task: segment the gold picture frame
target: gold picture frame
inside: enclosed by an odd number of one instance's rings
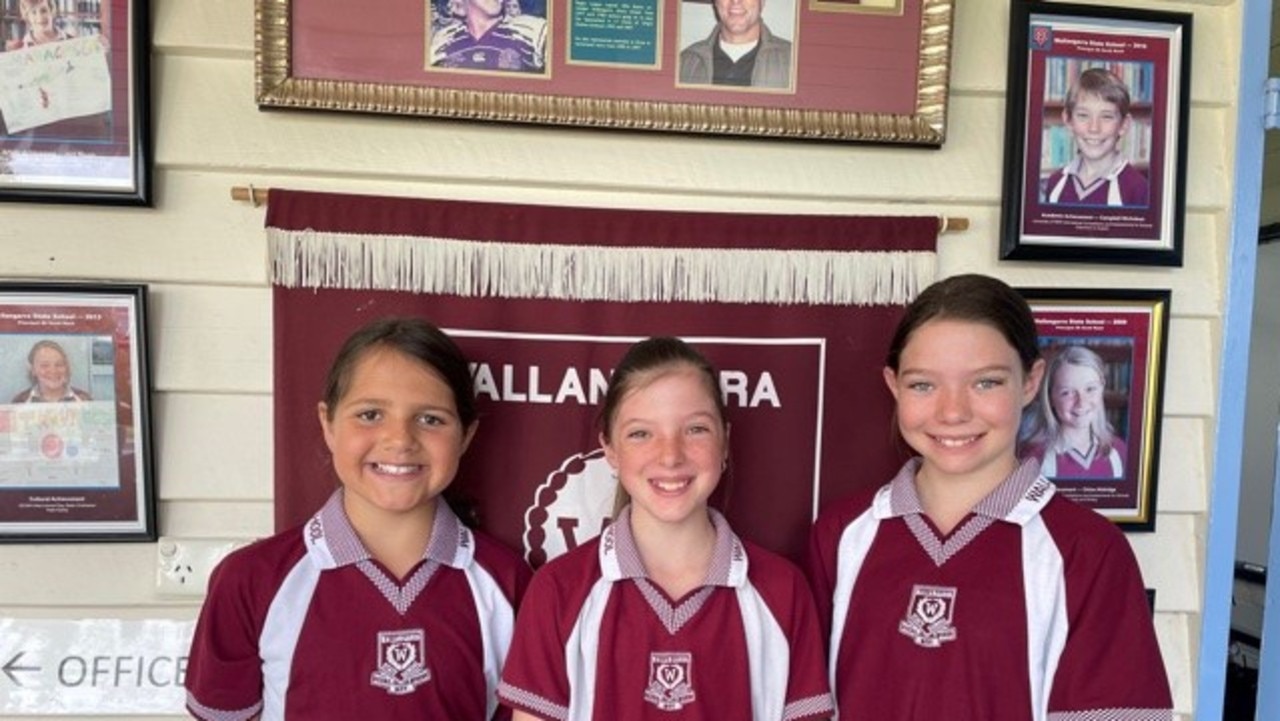
[[[1154,532],[1171,296],[1169,289],[1111,289],[1019,288],[1033,311],[1046,370],[1037,399],[1026,407],[1019,435],[1020,453],[1041,459],[1041,474],[1055,483],[1058,492],[1108,518],[1126,532]],[[1092,445],[1081,455],[1079,437],[1088,436]]]
[[[684,21],[679,6],[692,3],[650,4],[653,0],[538,0],[545,34],[545,65],[536,72],[439,72],[427,50],[440,0],[421,0],[394,11],[404,15],[372,22],[359,18],[360,5],[332,0],[257,0],[255,18],[255,97],[260,107],[312,109],[504,122],[721,135],[938,146],[945,140],[954,0],[899,0],[900,13],[832,10],[833,3],[794,2],[793,48],[808,46],[804,54],[792,52],[791,83],[783,89],[698,87],[677,81],[681,51],[675,25]],[[588,47],[578,19],[585,7],[612,17],[651,6],[650,24],[623,39],[650,55],[645,58],[584,62],[576,56]],[[873,52],[893,69],[873,68],[867,63],[845,69],[808,63],[825,52],[851,64]],[[836,76],[849,78],[847,87],[830,84]],[[593,42],[623,42],[600,34]],[[895,38],[885,50],[885,35]]]

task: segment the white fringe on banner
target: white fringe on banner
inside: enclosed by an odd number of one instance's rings
[[[936,278],[936,252],[857,252],[741,249],[646,248],[522,244],[408,236],[367,235],[267,229],[273,284],[291,288],[333,288],[401,291],[467,296],[579,300],[720,302],[782,304],[867,305],[906,304]]]

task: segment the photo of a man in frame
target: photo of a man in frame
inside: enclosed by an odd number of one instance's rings
[[[687,2],[682,5],[681,20],[682,37],[698,23],[711,20],[714,24],[704,37],[685,46],[679,56],[679,80],[681,84],[773,89],[789,89],[793,86],[794,45],[787,36],[794,25],[794,0],[714,0],[710,3]],[[774,17],[788,21],[788,32],[775,31],[776,25],[766,21],[767,4]],[[699,5],[711,4],[712,14],[709,19]]]

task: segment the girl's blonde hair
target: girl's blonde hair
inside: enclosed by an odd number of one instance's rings
[[[51,12],[57,13],[57,9],[56,3],[52,0],[19,0],[20,12],[27,10],[41,3],[46,3],[49,5]]]
[[[1067,365],[1086,367],[1093,371],[1097,376],[1104,393],[1106,388],[1106,364],[1097,353],[1082,345],[1073,344],[1062,347],[1049,360],[1041,387],[1040,398],[1042,422],[1044,426],[1043,433],[1047,445],[1060,452],[1064,450],[1061,446],[1061,424],[1055,413],[1051,402],[1055,376],[1058,370]],[[1116,434],[1106,417],[1105,407],[1094,414],[1090,426],[1094,436],[1098,442],[1100,452],[1106,453],[1111,447]]]

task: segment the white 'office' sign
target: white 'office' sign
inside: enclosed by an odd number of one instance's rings
[[[183,687],[189,646],[194,629],[194,621],[97,619],[76,620],[0,618],[0,715],[184,715],[185,691]]]

